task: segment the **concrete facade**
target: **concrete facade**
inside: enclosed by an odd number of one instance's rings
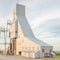
[[[44,54],[39,51],[23,51],[22,54],[22,56],[32,58],[43,58]]]
[[[9,32],[9,37],[10,37],[10,54],[15,54],[15,55],[24,55],[24,56],[29,57],[29,56],[33,58],[37,57],[36,58],[38,57],[41,58],[42,57],[48,56],[48,53],[50,57],[50,54],[53,51],[53,47],[48,44],[47,44],[38,39],[34,35],[30,27],[30,25],[29,25],[25,15],[25,6],[24,5],[16,4],[16,8],[14,9],[14,11],[13,11],[13,21],[12,24],[11,24],[9,29],[10,32]],[[31,53],[30,53],[31,52]],[[24,54],[25,54],[25,55]],[[31,56],[30,55],[31,55]]]

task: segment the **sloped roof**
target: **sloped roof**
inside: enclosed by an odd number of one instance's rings
[[[45,43],[42,41],[36,38],[35,37],[32,31],[32,29],[31,29],[29,24],[27,20],[25,15],[25,11],[23,10],[25,7],[21,5],[17,4],[16,11],[17,11],[17,15],[18,21],[22,29],[22,31],[25,37],[26,37],[32,41],[40,45],[41,46],[51,46],[49,44]],[[21,10],[20,8],[21,6]],[[19,12],[20,11],[22,12]],[[24,12],[24,13],[23,14],[23,12]],[[21,13],[21,14],[20,15],[20,13]]]
[[[36,38],[35,37],[32,31],[32,29],[31,29],[25,16],[18,16],[18,20],[22,29],[24,36],[31,40],[32,41],[40,45],[41,46],[50,46],[50,45]]]
[[[29,37],[34,37],[34,35],[29,25],[25,16],[20,16],[19,15],[18,20],[21,26],[22,30],[24,34],[24,36]]]

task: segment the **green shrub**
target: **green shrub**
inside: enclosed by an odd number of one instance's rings
[[[4,52],[0,50],[0,54],[2,54]]]
[[[59,56],[60,56],[60,52],[56,52],[56,55]]]

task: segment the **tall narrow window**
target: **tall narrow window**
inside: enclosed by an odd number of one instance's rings
[[[29,50],[31,50],[31,47],[29,47]]]
[[[17,31],[16,32],[17,34]]]
[[[33,47],[33,51],[35,48],[36,47]]]
[[[37,50],[39,50],[39,47],[37,47]]]
[[[44,49],[42,49],[42,52],[44,52]]]
[[[11,34],[11,33],[10,31],[9,34],[9,38]]]

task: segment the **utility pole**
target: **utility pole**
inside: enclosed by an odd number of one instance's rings
[[[7,35],[6,37],[6,32],[4,28],[4,33],[5,45],[5,55],[6,53],[6,39]]]
[[[12,24],[11,20],[8,20],[7,23],[8,32],[10,35],[10,32],[8,26],[10,26]],[[11,50],[9,45],[9,55],[11,52]],[[10,45],[11,45],[11,39],[10,41]]]

